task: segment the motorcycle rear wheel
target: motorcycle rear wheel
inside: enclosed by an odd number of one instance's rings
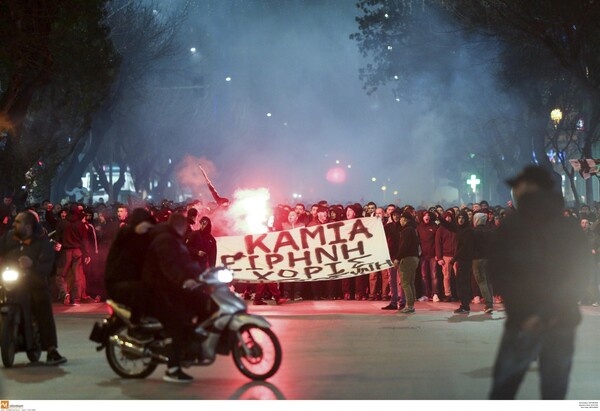
[[[236,366],[242,374],[253,380],[266,380],[275,374],[278,370],[281,364],[282,358],[282,353],[281,346],[278,339],[271,329],[257,326],[258,325],[249,324],[242,327],[239,332],[241,336],[241,341],[235,341],[232,351],[234,362]],[[249,355],[245,352],[244,345],[249,352]]]
[[[39,362],[42,352],[41,341],[41,337],[39,328],[39,324],[37,320],[33,320],[32,325],[33,344],[33,348],[27,351],[27,356],[30,362]]]
[[[154,372],[158,365],[149,357],[137,357],[129,353],[123,351],[119,345],[108,340],[105,347],[107,360],[113,371],[122,378],[133,379],[142,379],[147,377]],[[109,335],[117,335],[124,338],[127,337],[127,326],[122,325],[114,330]]]
[[[16,347],[18,335],[18,325],[14,319],[4,318],[1,324],[0,339],[0,347],[2,362],[5,367],[9,368],[13,366],[16,352]]]

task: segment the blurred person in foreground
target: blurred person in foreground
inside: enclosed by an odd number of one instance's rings
[[[542,399],[565,399],[574,351],[575,331],[581,320],[578,302],[586,283],[586,275],[591,269],[593,262],[586,247],[581,246],[587,240],[574,220],[562,218],[564,201],[549,172],[537,166],[528,166],[516,177],[507,181],[512,190],[513,201],[516,211],[506,218],[497,230],[495,241],[490,253],[489,266],[492,282],[504,299],[507,320],[493,370],[493,384],[489,395],[490,399],[514,399],[521,383],[531,363],[537,359],[539,366],[541,395]]]

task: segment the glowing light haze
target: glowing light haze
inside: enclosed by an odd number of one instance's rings
[[[444,195],[433,191],[434,184],[444,177],[434,175],[434,164],[442,153],[461,136],[447,135],[448,123],[454,120],[453,110],[482,110],[478,94],[484,88],[493,88],[488,74],[481,71],[468,51],[456,57],[464,71],[455,73],[452,88],[464,98],[463,107],[449,107],[441,100],[438,105],[426,105],[418,99],[412,102],[397,98],[389,88],[383,87],[371,96],[367,95],[358,77],[359,69],[366,64],[349,35],[358,30],[355,20],[358,11],[354,0],[290,1],[255,0],[193,1],[183,32],[187,49],[193,46],[196,50],[189,58],[199,59],[196,67],[206,86],[205,93],[197,97],[206,99],[203,115],[196,117],[183,127],[182,133],[189,138],[189,155],[209,162],[213,167],[209,175],[222,196],[231,197],[237,189],[267,188],[274,203],[296,203],[293,193],[302,193],[302,200],[306,203],[322,199],[341,203],[374,201],[378,204],[393,202],[418,204],[443,200]],[[418,65],[424,64],[446,70],[440,62],[413,62]],[[192,186],[198,175],[183,172]]]

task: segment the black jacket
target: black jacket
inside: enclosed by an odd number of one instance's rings
[[[146,257],[142,273],[142,281],[157,293],[173,297],[179,296],[184,282],[188,279],[196,279],[202,271],[198,263],[193,260],[185,244],[183,237],[179,235],[168,223],[164,222],[157,225],[151,232],[151,242]]]
[[[22,242],[14,236],[14,230],[10,230],[2,237],[0,237],[0,266],[2,270],[6,267],[10,266],[21,271],[25,278],[28,285],[44,288],[49,286],[49,279],[54,273],[54,265],[56,253],[52,244],[47,237],[45,232],[42,232],[32,238],[30,242]],[[18,259],[22,256],[27,256],[34,262],[31,268],[24,270],[19,267]]]
[[[396,251],[395,255],[393,255],[391,259],[400,261],[404,258],[409,257],[419,257],[419,239],[415,228],[411,225],[408,224],[402,228],[400,235],[399,245]]]
[[[203,230],[192,231],[186,239],[186,244],[193,259],[198,262],[201,268],[204,269],[210,267],[214,267],[216,264],[217,248],[216,239],[211,233],[212,228],[210,220],[207,225]],[[198,251],[203,251],[207,254],[202,257],[198,255]]]
[[[110,296],[111,286],[119,282],[134,282],[142,280],[142,270],[151,239],[149,233],[143,234],[139,234],[135,233],[135,227],[126,225],[119,230],[115,239],[110,246],[106,262],[105,277],[105,284]]]
[[[577,325],[581,319],[578,302],[584,292],[588,275],[595,268],[582,230],[575,221],[562,217],[563,202],[562,195],[546,192],[528,193],[521,199],[516,212],[509,215],[495,232],[494,242],[491,248],[488,266],[494,289],[503,296],[507,317],[506,326],[519,326],[528,316],[537,315],[548,325]]]

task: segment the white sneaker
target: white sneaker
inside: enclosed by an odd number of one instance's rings
[[[429,298],[425,296],[423,296],[419,298],[418,301],[422,302],[426,302],[429,301]]]
[[[481,300],[479,296],[477,296],[473,298],[472,303],[475,304],[480,304],[481,302]]]
[[[437,294],[434,294],[433,298],[433,302],[439,302],[440,300]]]

